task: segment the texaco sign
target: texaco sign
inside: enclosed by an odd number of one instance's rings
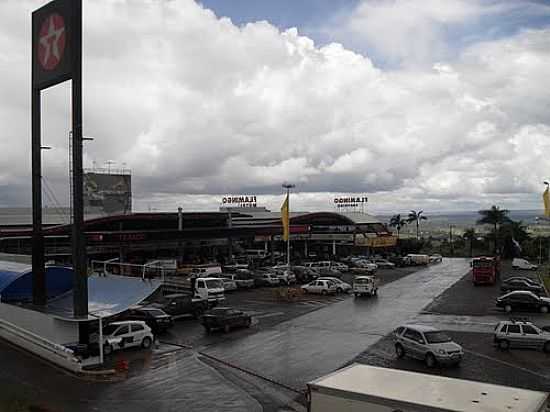
[[[49,71],[55,69],[61,61],[65,49],[66,39],[66,32],[64,18],[56,12],[46,17],[42,23],[39,34],[38,53],[38,61],[42,68]]]
[[[34,12],[32,16],[33,22],[33,37],[32,41],[33,57],[33,87],[43,89],[72,78],[74,67],[72,50],[74,46],[73,30],[77,30],[77,24],[80,20],[76,14],[76,2],[72,0],[54,0]]]

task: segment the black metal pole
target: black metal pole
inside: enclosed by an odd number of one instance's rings
[[[33,304],[38,305],[45,305],[47,302],[44,257],[44,240],[42,230],[42,207],[41,162],[41,100],[40,102],[41,94],[40,89],[33,87],[32,92],[32,142],[31,146],[32,160],[32,207],[33,223],[32,246],[32,286]],[[34,51],[35,49],[33,44],[33,59],[36,58]]]
[[[73,216],[72,239],[72,253],[74,273],[74,283],[73,308],[75,317],[84,317],[88,315],[88,295],[86,249],[84,231],[83,194],[83,166],[82,143],[82,16],[82,0],[76,0],[73,5],[75,16],[72,37],[74,54],[72,84],[72,152],[73,168]]]

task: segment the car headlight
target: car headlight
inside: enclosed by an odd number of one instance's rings
[[[442,349],[440,349],[439,348],[438,353],[444,355],[446,354],[446,351]]]

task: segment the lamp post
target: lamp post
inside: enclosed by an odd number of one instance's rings
[[[289,221],[288,226],[289,226],[288,230],[287,245],[287,266],[290,270],[290,200],[289,196],[290,192],[290,189],[295,188],[295,184],[285,183],[281,185],[283,186],[282,187],[286,189],[287,193],[288,204]]]

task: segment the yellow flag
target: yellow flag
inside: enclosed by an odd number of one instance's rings
[[[547,185],[547,187],[543,194],[544,210],[544,216],[549,217],[550,217],[550,197],[549,188]]]
[[[283,227],[283,239],[284,241],[288,241],[289,237],[289,204],[288,193],[287,196],[281,207],[281,219]]]

